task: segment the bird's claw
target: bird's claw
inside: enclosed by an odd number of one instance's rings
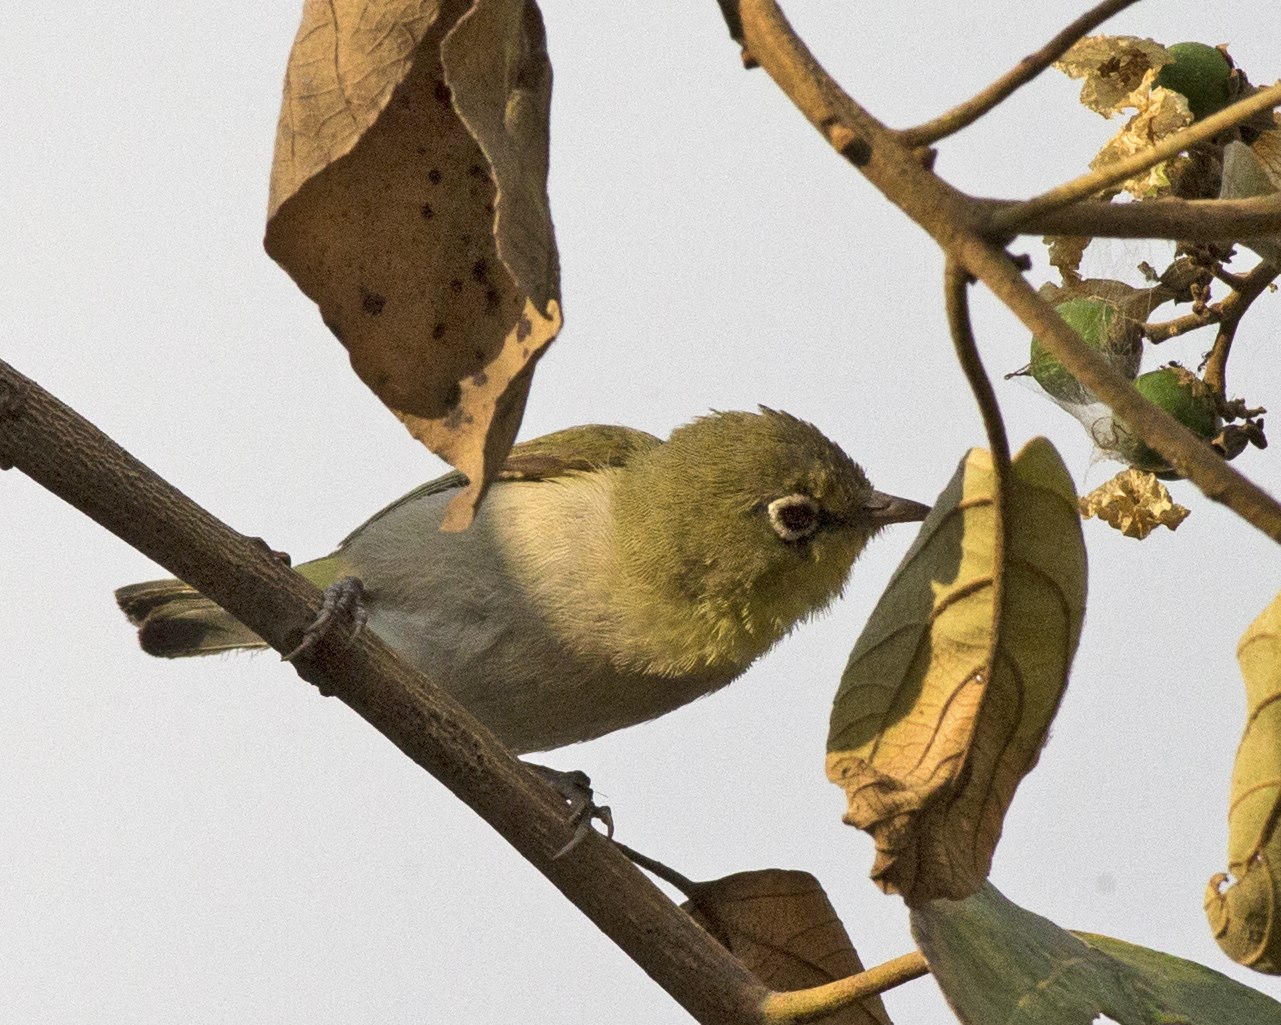
[[[569,809],[569,821],[575,828],[570,840],[552,856],[554,861],[574,850],[592,830],[591,822],[598,819],[605,825],[607,838],[613,838],[614,824],[610,807],[596,805],[590,779],[584,772],[577,770],[566,771],[554,769],[532,763],[526,763],[552,787],[565,801]]]
[[[301,641],[292,651],[282,657],[286,661],[293,661],[313,649],[339,616],[347,616],[353,625],[351,641],[356,639],[367,625],[368,615],[362,601],[364,590],[362,581],[358,577],[348,576],[341,578],[324,589],[321,607],[315,619],[304,631]]]

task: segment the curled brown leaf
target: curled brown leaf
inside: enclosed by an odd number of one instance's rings
[[[355,371],[418,439],[463,471],[471,482],[450,507],[445,526],[463,528],[510,447],[521,419],[534,364],[561,327],[558,263],[546,193],[548,129],[551,77],[539,11],[531,0],[421,1],[307,0],[286,77],[273,169],[266,248],[319,307],[323,320],[347,348]]]
[[[723,878],[694,884],[684,908],[772,990],[787,992],[816,986],[861,973],[864,966],[819,881],[809,873],[794,870],[768,869],[733,874]],[[822,1019],[831,1025],[889,1025],[889,1019],[880,998],[874,995]]]

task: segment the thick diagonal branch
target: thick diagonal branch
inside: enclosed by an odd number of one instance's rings
[[[457,702],[407,665],[367,630],[351,644],[331,631],[298,668],[301,675],[342,700],[478,813],[700,1022],[726,1025],[757,1022],[768,991],[732,956],[662,894],[603,837],[589,836],[564,858],[552,859],[573,835],[561,799],[510,754]],[[124,540],[212,598],[282,652],[290,650],[320,608],[320,591],[274,557],[261,542],[240,535],[176,490],[65,405],[0,360],[0,467],[19,469]]]

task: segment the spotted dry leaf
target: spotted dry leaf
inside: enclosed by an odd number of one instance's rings
[[[540,15],[532,0],[307,0],[287,71],[273,167],[266,248],[317,305],[325,322],[348,350],[355,371],[418,439],[463,471],[471,482],[448,509],[446,527],[466,527],[485,488],[501,465],[519,427],[534,364],[561,326],[558,261],[546,193],[551,74]]]
[[[911,907],[939,897],[960,900],[984,882],[1008,806],[1021,779],[1034,766],[1063,692],[1084,616],[1086,557],[1072,481],[1051,443],[1034,438],[1014,460],[1007,491],[1004,529],[999,521],[991,456],[984,451],[971,450],[930,514],[855,645],[835,699],[828,742],[827,775],[847,792],[846,822],[872,833],[878,849],[872,876],[885,891],[901,893]]]
[[[1245,631],[1238,648],[1238,660],[1247,690],[1247,721],[1234,766],[1228,815],[1229,831],[1228,868],[1235,880],[1228,886],[1228,877],[1220,873],[1212,878],[1205,893],[1205,907],[1215,938],[1226,954],[1240,963],[1267,974],[1281,974],[1281,832],[1277,828],[1281,815],[1281,594]]]
[[[1173,501],[1167,488],[1154,474],[1129,467],[1079,500],[1081,515],[1087,519],[1096,516],[1128,537],[1142,540],[1161,525],[1174,531],[1190,513],[1188,509]]]

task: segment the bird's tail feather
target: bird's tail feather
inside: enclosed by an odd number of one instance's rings
[[[138,629],[139,641],[144,651],[154,656],[172,658],[193,656],[238,649],[263,648],[267,646],[262,639],[215,603],[177,578],[135,583],[121,588],[114,592],[120,608]]]

